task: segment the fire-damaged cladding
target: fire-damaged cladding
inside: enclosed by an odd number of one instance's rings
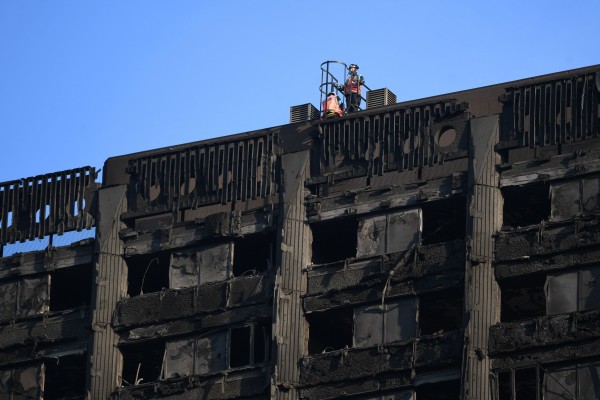
[[[128,294],[132,296],[160,291],[164,289],[178,289],[192,287],[203,284],[223,281],[236,277],[260,275],[270,272],[275,262],[275,231],[266,231],[224,241],[215,242],[189,248],[178,249],[174,251],[164,250],[159,252],[137,255],[126,258],[128,269]]]
[[[508,89],[500,99],[504,104],[500,149],[524,146],[532,148],[571,143],[600,137],[600,75],[596,72],[573,76],[568,78],[512,88]]]
[[[0,245],[39,238],[52,234],[62,234],[66,231],[89,229],[94,225],[92,206],[93,192],[96,188],[96,173],[93,167],[83,167],[77,169],[69,170],[1,183],[0,188]]]
[[[467,156],[467,137],[466,132],[468,116],[464,111],[468,105],[451,100],[422,106],[418,106],[385,113],[325,123],[320,126],[322,134],[315,144],[312,156],[312,176],[316,177],[336,173],[336,179],[355,176],[369,176],[380,175],[390,171],[406,171],[441,164],[445,161]]]
[[[504,199],[504,225],[513,227],[539,224],[543,221],[560,222],[600,210],[600,176],[592,175],[573,179],[549,182],[533,182],[520,186],[510,186],[502,188],[502,192]],[[525,195],[528,201],[522,201]]]
[[[542,365],[500,371],[496,376],[497,400],[535,399],[556,400],[587,399],[596,399],[600,389],[600,361],[594,361],[574,364]]]
[[[341,233],[327,237],[323,223],[314,225],[314,230],[326,244],[343,235],[347,245],[354,246],[355,255],[345,261],[312,266],[308,274],[308,295],[303,299],[308,325],[308,356],[303,359],[301,373],[302,381],[306,386],[301,391],[301,398],[311,399],[334,398],[347,398],[341,395],[362,394],[361,399],[382,398],[424,398],[453,399],[459,396],[460,384],[458,380],[463,322],[464,284],[464,227],[462,239],[419,247],[423,230],[423,209],[416,208],[406,210],[354,217],[354,228],[349,235],[342,233],[350,229],[351,223],[340,224],[339,218],[329,221],[332,226],[336,223]],[[336,253],[341,256],[347,254],[337,246]],[[418,372],[411,377],[410,370]],[[445,209],[443,201],[438,205]],[[423,373],[420,368],[430,372]]]
[[[55,269],[49,273],[30,275],[17,280],[11,279],[0,282],[0,323],[43,314],[47,312],[62,311],[76,308],[90,304],[91,280],[91,264]]]
[[[600,307],[600,298],[595,283],[600,277],[600,270],[597,264],[597,229],[598,221],[600,176],[595,175],[554,182],[531,183],[522,187],[504,188],[505,202],[505,222],[510,221],[512,225],[521,224],[535,226],[515,231],[505,231],[496,238],[497,267],[496,272],[502,290],[501,321],[508,322],[548,315],[576,312]],[[519,196],[527,195],[534,208],[527,202],[516,202]]]
[[[236,327],[222,331],[209,333],[201,337],[180,339],[167,342],[165,346],[165,353],[163,371],[165,378],[196,375],[205,375],[225,370],[231,368],[237,368],[260,365],[268,361],[271,343],[271,321]]]
[[[27,399],[36,400],[40,399],[49,400],[74,399],[83,399],[85,395],[85,354],[69,354],[49,358],[35,364],[4,369],[0,369],[0,398],[7,400],[22,400]]]
[[[129,211],[168,211],[195,208],[205,205],[219,203],[223,204],[260,198],[268,198],[278,193],[277,176],[278,133],[269,133],[228,142],[192,146],[179,151],[148,156],[129,161],[128,171],[131,176],[129,186]]]

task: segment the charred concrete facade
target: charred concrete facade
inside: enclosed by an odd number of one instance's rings
[[[8,399],[375,399],[491,399],[592,399],[600,395],[600,257],[600,65],[581,69],[366,110],[335,120],[315,120],[107,159],[101,183],[95,183],[95,170],[88,167],[0,184],[1,240],[6,256],[0,259],[0,397]],[[95,237],[57,248],[52,242],[43,250],[7,254],[12,243],[95,227]]]

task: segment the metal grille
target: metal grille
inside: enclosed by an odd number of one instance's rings
[[[368,91],[366,97],[367,109],[389,105],[396,104],[396,95],[387,88],[382,88]]]
[[[462,111],[467,108],[467,103],[457,103],[453,100],[351,119],[346,119],[322,124],[323,135],[321,145],[313,148],[314,157],[319,160],[319,176],[330,172],[343,170],[345,165],[362,161],[367,176],[380,175],[387,171],[403,171],[440,163],[466,150],[465,131],[467,118]],[[441,130],[451,126],[457,132],[455,143],[447,148],[441,149],[436,142]],[[461,112],[455,119],[447,120]],[[356,164],[352,169],[356,170]]]
[[[130,204],[129,211],[149,210],[158,211],[178,210],[216,203],[225,203],[268,197],[277,193],[276,175],[276,157],[275,144],[276,134],[267,134],[233,142],[195,146],[179,151],[136,159],[129,161],[129,171],[132,175],[129,188]]]
[[[319,119],[319,112],[312,104],[308,103],[307,104],[299,105],[290,107],[290,123],[294,123],[314,120]]]
[[[517,146],[527,146],[531,148],[579,141],[599,136],[600,118],[599,100],[600,94],[597,73],[592,73],[582,76],[575,76],[567,79],[508,89],[501,99],[505,104],[505,109],[504,113],[509,115],[509,120],[503,131],[503,140],[517,140]]]
[[[88,211],[89,206],[86,202],[86,192],[96,189],[95,178],[95,169],[90,166],[76,169],[31,177],[19,180],[0,183],[0,209],[2,213],[0,217],[0,244],[5,244],[19,242],[36,238],[43,238],[47,235],[56,233],[61,235],[64,231],[90,229],[94,224],[93,218]]]

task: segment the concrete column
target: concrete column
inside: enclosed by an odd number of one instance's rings
[[[99,190],[96,246],[97,260],[94,271],[94,285],[92,289],[92,327],[93,331],[90,352],[90,369],[86,385],[90,399],[107,399],[110,394],[120,383],[120,377],[122,366],[122,357],[117,347],[119,337],[112,329],[110,324],[113,312],[117,304],[127,293],[127,267],[123,256],[124,252],[123,245],[118,234],[123,227],[119,217],[126,209],[126,186],[116,186]]]
[[[489,327],[499,321],[500,313],[500,292],[495,279],[492,265],[493,255],[493,244],[492,235],[500,229],[502,224],[502,197],[498,186],[499,175],[495,168],[499,161],[499,157],[494,150],[494,145],[498,142],[499,134],[498,116],[470,119],[471,128],[469,166],[467,233],[467,255],[465,281],[466,330],[465,335],[466,353],[463,359],[463,376],[462,381],[463,399],[471,400],[492,399],[490,381],[491,361],[488,356],[488,337]]]
[[[306,220],[306,212],[304,204],[304,182],[308,173],[309,151],[282,155],[283,179],[283,186],[280,204],[280,235],[278,239],[280,259],[276,280],[274,323],[274,332],[276,343],[275,375],[272,390],[272,399],[298,399],[298,394],[296,389],[299,379],[298,359],[303,356],[306,338],[306,323],[303,317],[301,295],[306,292],[306,272],[302,272],[310,262],[311,232]]]

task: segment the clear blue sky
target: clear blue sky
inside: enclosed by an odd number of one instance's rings
[[[600,1],[362,1],[318,1],[84,0],[0,0],[0,131],[1,135],[0,182],[87,165],[101,168],[108,157],[286,124],[291,106],[310,102],[319,107],[320,63],[329,59],[358,64],[370,88],[388,87],[403,101],[576,68],[600,63],[598,48]]]

